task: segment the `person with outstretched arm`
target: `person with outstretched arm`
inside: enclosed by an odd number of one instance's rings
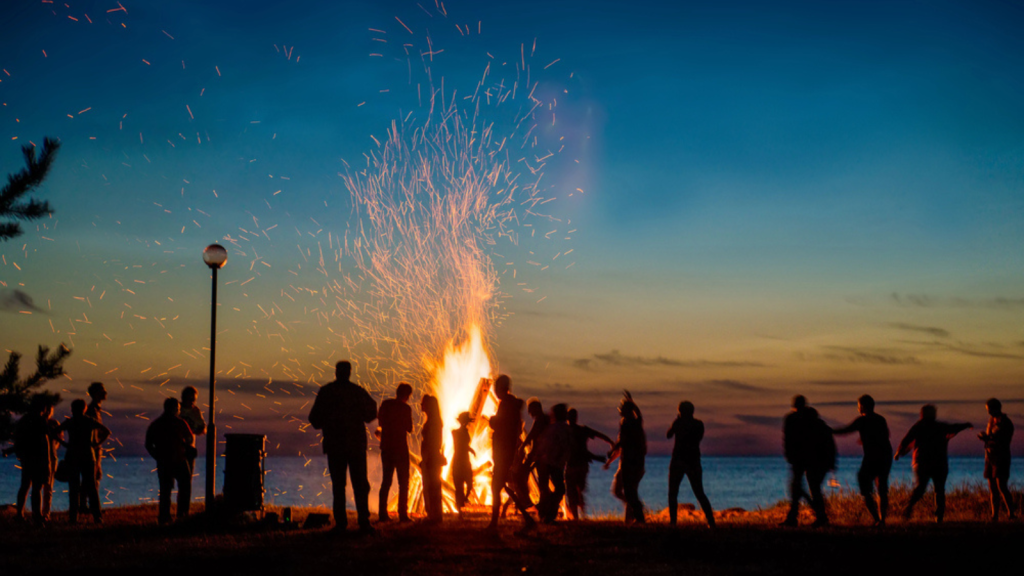
[[[929,482],[933,483],[936,501],[935,518],[938,523],[943,522],[945,507],[945,486],[948,473],[948,442],[960,432],[973,426],[969,423],[949,423],[937,421],[937,408],[929,403],[921,408],[919,421],[912,426],[900,443],[895,455],[894,461],[913,450],[913,468],[915,476],[915,486],[903,515],[905,520],[910,520],[914,507],[924,495]]]
[[[579,520],[585,513],[585,496],[590,465],[591,461],[605,462],[605,456],[589,452],[588,442],[592,439],[599,439],[607,443],[610,447],[614,445],[614,441],[605,434],[587,426],[578,424],[578,411],[572,407],[568,412],[568,419],[571,431],[571,441],[568,460],[565,473],[566,481],[566,500],[570,516],[574,520]]]
[[[624,391],[624,396],[619,406],[620,418],[619,434],[608,455],[608,459],[603,467],[606,471],[615,460],[619,459],[619,467],[614,477],[612,490],[614,495],[625,504],[625,524],[633,523],[642,524],[646,522],[644,504],[639,495],[639,486],[645,473],[645,462],[647,450],[646,435],[643,428],[643,415],[628,391]]]
[[[859,416],[847,426],[833,430],[833,435],[843,435],[857,432],[863,449],[863,459],[857,476],[860,492],[876,526],[882,526],[886,522],[889,500],[889,489],[888,482],[893,459],[893,454],[889,430],[885,418],[875,412],[875,400],[869,395],[863,395],[858,400]],[[875,488],[877,484],[878,502],[875,498]]]

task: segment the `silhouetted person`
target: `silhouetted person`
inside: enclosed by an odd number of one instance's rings
[[[516,457],[523,428],[521,413],[523,402],[510,393],[511,383],[508,375],[501,375],[495,380],[494,391],[499,403],[496,412],[489,420],[489,425],[492,430],[492,446],[493,468],[491,489],[492,493],[492,513],[488,529],[497,530],[501,501],[501,494],[504,490],[523,517],[524,529],[530,529],[535,525],[534,520],[529,515],[514,485],[512,474],[512,467]]]
[[[668,492],[670,523],[674,526],[677,522],[677,513],[679,485],[684,477],[688,478],[693,492],[700,505],[709,526],[714,528],[715,524],[713,509],[703,489],[700,444],[704,436],[705,429],[702,421],[694,418],[694,405],[688,401],[684,401],[679,404],[677,417],[667,432],[666,437],[675,439],[669,470],[669,488]]]
[[[791,411],[784,420],[783,431],[784,455],[791,468],[791,480],[789,488],[790,500],[790,509],[786,519],[782,524],[789,526],[798,526],[799,499],[805,494],[803,487],[806,472],[808,448],[807,444],[808,416],[805,396],[797,395],[793,398]]]
[[[163,405],[163,414],[155,420],[147,429],[145,445],[147,451],[156,461],[159,486],[159,509],[158,520],[161,525],[171,522],[171,493],[176,482],[178,486],[177,508],[176,515],[179,520],[188,517],[191,494],[191,471],[189,461],[189,449],[194,448],[195,438],[188,423],[179,415],[180,407],[178,400],[174,398],[166,398]]]
[[[421,432],[420,466],[422,478],[425,509],[430,523],[441,523],[443,518],[442,477],[443,466],[447,463],[443,451],[443,427],[438,400],[435,396],[428,394],[421,398],[421,409],[426,417]]]
[[[820,418],[816,409],[808,407],[808,413],[810,418],[809,433],[809,445],[810,451],[807,469],[807,478],[812,508],[815,512],[814,527],[827,526],[829,521],[822,489],[827,474],[836,469],[837,450],[832,430],[824,420]]]
[[[17,423],[14,430],[14,452],[20,461],[21,469],[21,483],[17,494],[16,507],[16,518],[22,519],[26,500],[31,492],[30,500],[33,522],[37,525],[43,525],[48,518],[49,506],[48,500],[52,495],[53,474],[56,464],[54,445],[56,435],[51,425],[53,410],[53,400],[47,396],[37,395],[32,398],[28,412]]]
[[[198,436],[206,434],[206,425],[205,420],[200,409],[196,404],[198,393],[197,389],[192,386],[188,386],[182,390],[179,415],[188,425],[195,439],[196,444],[198,444]],[[194,464],[196,457],[193,447],[188,456],[190,474],[194,474]]]
[[[958,433],[973,426],[969,423],[952,424],[936,421],[937,411],[935,406],[930,404],[922,407],[920,413],[920,420],[913,425],[899,444],[894,460],[907,453],[913,446],[913,468],[915,475],[915,486],[903,515],[905,519],[909,519],[917,502],[923,497],[929,481],[933,482],[936,500],[935,514],[937,522],[942,522],[945,509],[945,485],[948,474],[948,442]]]
[[[621,417],[618,437],[611,450],[604,468],[608,469],[615,460],[619,459],[619,466],[613,481],[613,494],[625,504],[625,523],[645,523],[644,505],[639,496],[639,485],[645,473],[645,460],[647,449],[646,437],[643,427],[643,418],[639,408],[634,402],[629,392],[625,391],[619,410]]]
[[[791,467],[790,508],[783,526],[798,526],[799,501],[801,497],[809,493],[808,499],[815,514],[815,526],[827,525],[828,521],[822,491],[822,484],[827,473],[835,464],[835,446],[830,429],[817,415],[817,411],[807,407],[805,398],[800,394],[793,398],[792,412],[784,420],[783,436],[785,456]],[[807,480],[808,490],[804,492],[803,485],[805,476]]]
[[[472,491],[474,483],[474,475],[470,455],[477,455],[470,445],[471,440],[468,427],[472,420],[469,412],[463,412],[458,416],[459,428],[452,430],[453,444],[453,454],[452,471],[455,493],[456,507],[461,515],[463,506],[468,502],[468,498]]]
[[[888,481],[893,459],[893,453],[886,419],[874,411],[875,401],[870,395],[863,395],[858,400],[858,410],[861,415],[847,426],[833,430],[833,435],[843,435],[857,432],[863,449],[863,460],[857,476],[860,492],[864,499],[865,504],[876,525],[884,525],[887,517],[889,500],[888,495]],[[876,484],[878,493],[877,504],[874,493]]]
[[[96,467],[95,461],[97,450],[110,435],[110,430],[94,419],[86,415],[86,405],[84,400],[76,399],[71,404],[72,415],[59,426],[58,431],[67,432],[67,441],[62,443],[66,445],[65,461],[70,473],[69,490],[69,523],[77,523],[82,494],[84,493],[89,504],[89,511],[97,524],[101,522],[101,511],[94,471]]]
[[[587,489],[587,479],[591,461],[605,462],[605,457],[591,453],[588,446],[588,440],[597,438],[607,442],[610,448],[614,443],[610,437],[589,427],[578,424],[578,412],[575,408],[568,410],[568,418],[571,435],[571,440],[568,460],[566,466],[566,500],[570,515],[575,520],[580,519],[585,513],[585,493]]]
[[[516,462],[513,466],[515,485],[520,497],[529,507],[533,505],[529,487],[529,480],[531,472],[536,467],[537,450],[539,439],[549,424],[551,418],[544,412],[541,402],[536,398],[530,398],[527,403],[527,412],[533,419],[533,423],[527,435],[520,446]],[[546,483],[542,483],[538,480],[539,497],[543,499],[550,490]]]
[[[101,407],[103,402],[107,397],[107,393],[104,386],[101,382],[92,382],[88,388],[87,392],[91,399],[84,414],[102,424],[103,420]],[[95,468],[93,472],[95,479],[96,488],[98,495],[101,480],[103,476],[102,469],[102,465],[103,451],[100,442],[96,442],[96,446],[94,450],[94,456]],[[90,505],[87,501],[87,498],[92,497],[86,492],[82,492],[80,496],[79,509],[80,513],[87,513],[90,509]]]
[[[44,521],[49,521],[52,502],[53,488],[56,470],[58,465],[58,452],[63,434],[60,430],[60,422],[53,418],[53,406],[60,401],[59,396],[52,400],[51,406],[50,415],[47,419],[49,450],[48,456],[50,464],[50,472],[47,483],[43,485],[42,498],[42,515]]]
[[[990,492],[990,501],[993,521],[997,520],[999,515],[1000,503],[1005,507],[1009,518],[1013,519],[1015,515],[1012,495],[1008,488],[1011,460],[1011,443],[1014,432],[1014,426],[1006,414],[1002,412],[1001,402],[997,399],[991,397],[986,403],[987,412],[990,416],[985,431],[977,436],[984,442],[985,452],[985,461],[984,476],[988,481]]]
[[[565,470],[572,444],[572,431],[568,422],[568,406],[563,403],[552,406],[549,423],[537,441],[536,460],[539,484],[547,489],[541,491],[541,498],[537,506],[538,512],[542,520],[547,523],[552,523],[556,520],[561,502],[566,492],[565,477]]]
[[[408,403],[413,391],[409,384],[402,382],[397,387],[395,398],[387,399],[382,402],[378,411],[378,419],[382,474],[382,480],[379,492],[378,505],[378,518],[382,523],[390,520],[388,513],[388,501],[393,475],[398,474],[398,516],[400,522],[408,522],[408,504],[410,460],[407,437],[413,430],[412,410]]]
[[[364,389],[350,381],[351,364],[345,360],[336,364],[336,380],[323,386],[318,393],[308,418],[312,426],[322,432],[323,451],[327,456],[332,485],[335,526],[335,531],[344,531],[347,524],[345,505],[346,471],[351,477],[359,527],[363,533],[373,532],[369,519],[368,497],[369,487],[366,458],[367,442],[365,423],[371,422],[377,418],[377,404]]]

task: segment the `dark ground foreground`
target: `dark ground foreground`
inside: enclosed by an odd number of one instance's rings
[[[782,512],[773,510],[723,517],[717,530],[706,529],[693,514],[683,515],[679,529],[657,521],[630,528],[613,519],[543,526],[529,535],[517,536],[518,521],[507,520],[498,535],[485,534],[483,517],[464,520],[453,518],[440,527],[418,523],[381,525],[377,536],[359,538],[337,535],[326,530],[268,528],[256,524],[208,527],[199,516],[170,527],[157,527],[155,506],[107,509],[102,526],[85,519],[77,528],[66,525],[63,513],[46,529],[15,522],[10,509],[0,514],[0,574],[122,574],[187,576],[201,574],[303,575],[466,574],[747,574],[897,574],[1018,573],[1024,566],[1024,523],[957,521],[938,526],[922,518],[907,524],[898,521],[886,529],[849,525],[823,529],[774,527]],[[308,511],[295,509],[295,519],[302,520]]]

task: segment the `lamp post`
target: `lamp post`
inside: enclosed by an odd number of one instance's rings
[[[214,507],[215,495],[216,451],[215,398],[215,362],[216,340],[217,284],[218,270],[226,264],[227,258],[227,250],[219,244],[211,244],[203,251],[203,259],[212,271],[212,292],[210,348],[209,397],[209,416],[207,429],[206,464],[206,507],[208,511],[212,511]]]

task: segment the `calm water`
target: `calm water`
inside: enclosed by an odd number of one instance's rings
[[[765,507],[785,498],[788,473],[785,461],[780,457],[704,457],[705,488],[715,509],[735,507],[750,509]],[[327,459],[319,457],[309,460],[299,457],[271,457],[266,460],[265,501],[269,504],[295,506],[331,505],[330,481],[325,472]],[[149,458],[134,457],[103,461],[105,477],[101,485],[101,493],[107,506],[127,505],[154,501],[157,497],[157,481],[153,461]],[[648,457],[647,472],[641,487],[641,495],[649,509],[660,510],[667,506],[667,472],[669,461],[668,457]],[[621,504],[609,493],[614,469],[605,471],[596,465],[590,475],[588,500],[591,512],[621,512]],[[982,481],[983,458],[950,458],[949,486]],[[14,503],[21,471],[15,468],[17,461],[13,458],[0,459],[0,503]],[[845,488],[855,488],[859,458],[840,458],[837,473],[829,478]],[[912,483],[909,459],[894,463],[892,482]],[[375,507],[376,491],[380,481],[379,460],[370,455],[371,507]],[[197,462],[197,476],[193,483],[193,492],[203,496],[204,462]],[[695,503],[685,479],[680,491],[680,501]],[[54,499],[55,510],[67,509],[67,495],[60,492]],[[55,490],[66,493],[67,484],[56,483]],[[222,484],[222,474],[218,474],[218,485]],[[223,459],[218,470],[223,471]]]

